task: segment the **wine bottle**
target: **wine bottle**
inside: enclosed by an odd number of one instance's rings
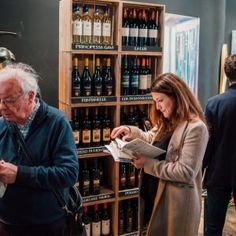
[[[90,16],[89,15],[89,8],[88,4],[84,4],[83,9],[83,16],[82,21],[83,19],[83,43],[86,44],[91,44],[92,40],[92,21]]]
[[[76,58],[73,58],[73,62],[72,77],[72,97],[77,97],[81,96],[81,79],[79,74],[78,65],[78,58],[74,57]]]
[[[129,35],[130,27],[128,15],[128,10],[129,9],[125,8],[123,10],[123,17],[122,32],[122,45],[124,46],[128,46],[129,44]]]
[[[106,68],[104,73],[103,82],[104,86],[103,84],[103,94],[106,96],[112,96],[113,94],[113,79],[111,75],[111,59],[109,58],[107,58],[106,63]]]
[[[91,96],[92,90],[91,92],[92,88],[91,82],[92,82],[89,70],[89,59],[87,58],[85,58],[84,68],[82,78],[82,86],[83,96]]]
[[[130,82],[130,72],[128,66],[128,59],[127,55],[123,57],[123,65],[122,72],[121,89],[121,94],[123,95],[127,95],[129,94]]]
[[[130,77],[130,91],[131,89],[130,94],[132,95],[136,95],[138,94],[139,84],[139,72],[137,66],[137,58],[136,56],[133,60],[133,63],[130,74],[131,74]]]
[[[126,232],[128,233],[132,232],[133,228],[133,214],[131,204],[131,200],[127,200],[126,204],[125,219],[126,225],[125,229],[126,227]]]
[[[133,199],[132,205],[133,219],[133,230],[137,231],[138,229],[138,204],[137,199]]]
[[[139,94],[143,95],[147,93],[147,89],[148,77],[146,67],[146,63],[144,62],[146,62],[144,57],[142,57],[142,62],[140,72],[139,90]]]
[[[113,125],[112,120],[110,118],[108,114],[108,107],[105,107],[104,110],[104,116],[102,122],[102,141],[104,145],[107,144],[109,144],[111,140],[110,136],[111,134],[111,129],[112,131]]]
[[[146,67],[147,81],[147,93],[150,93],[150,91],[152,80],[152,76],[150,66],[150,58],[147,58],[146,61]]]
[[[77,108],[73,108],[75,109],[72,109],[72,127],[74,139],[77,149],[81,144],[81,128],[79,116],[79,110]]]
[[[138,46],[138,32],[139,34],[138,23],[136,10],[134,7],[133,11],[130,11],[130,15],[129,16],[131,20],[130,21],[130,35],[129,40],[130,46]]]
[[[92,223],[91,219],[88,214],[88,207],[86,206],[84,206],[83,209],[82,222],[84,223],[86,232],[86,236],[91,236],[91,221]]]
[[[141,15],[141,19],[139,27],[139,46],[143,47],[146,46],[147,46],[148,30],[147,19],[146,14],[146,10],[144,9],[142,9],[142,12],[140,9]]]
[[[106,5],[104,10],[104,14],[102,26],[102,43],[106,45],[110,45],[111,43],[111,21],[110,14],[109,10],[110,12],[109,6]]]
[[[99,163],[99,167],[100,179],[100,185],[103,186],[104,184],[104,171],[103,162],[101,158],[98,163]]]
[[[93,95],[96,96],[101,96],[102,94],[102,80],[100,68],[100,58],[96,58],[95,69],[95,71],[92,82],[93,91]]]
[[[101,221],[98,211],[98,204],[95,204],[94,207],[93,215],[92,220],[92,236],[100,236],[101,232]]]
[[[121,109],[121,115],[120,119],[121,121],[121,125],[125,125],[128,124],[127,117],[127,107],[126,106],[122,106]]]
[[[85,147],[89,147],[91,144],[91,121],[89,115],[89,110],[87,107],[85,110],[85,115],[82,122],[82,146]]]
[[[103,203],[103,207],[102,222],[102,234],[103,236],[111,234],[110,233],[110,217],[108,213],[107,207],[107,203]]]
[[[139,125],[139,120],[137,108],[136,106],[129,106],[129,112],[127,116],[127,122],[129,125],[136,126],[138,127]]]
[[[153,8],[151,11],[151,18],[148,25],[148,43],[149,41],[148,45],[151,46],[157,46],[158,40],[158,27],[156,23],[156,16],[155,11]]]
[[[90,195],[90,175],[88,167],[88,161],[85,159],[84,159],[81,166],[82,167],[80,171],[81,179],[80,177],[81,181],[81,192],[82,196],[86,196]]]
[[[99,6],[97,5],[95,5],[94,8],[93,26],[93,43],[96,44],[101,44],[102,40],[102,23],[99,11]]]
[[[135,169],[133,165],[129,163],[127,163],[126,168],[126,184],[127,188],[134,188],[135,186]]]
[[[119,178],[119,189],[121,190],[126,189],[126,164],[124,163],[120,163],[120,167]]]
[[[95,108],[94,116],[92,122],[92,145],[95,146],[100,146],[101,144],[101,121],[99,117],[98,111],[98,107]]]
[[[73,3],[73,8],[72,21],[73,19],[72,25],[73,43],[82,43],[82,17],[80,13],[80,8],[79,4],[75,3]]]
[[[90,184],[91,184],[90,186],[91,194],[96,195],[96,194],[100,194],[100,171],[98,167],[98,161],[95,157],[93,160],[90,179]]]
[[[125,230],[125,215],[124,211],[123,202],[119,202],[119,218],[118,233],[119,235],[124,234]]]

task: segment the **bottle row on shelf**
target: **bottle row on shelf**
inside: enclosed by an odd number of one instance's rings
[[[80,192],[83,197],[91,195],[95,195],[100,194],[100,191],[101,185],[104,185],[104,164],[102,160],[103,159],[93,158],[91,159],[84,159],[80,160],[80,172],[79,179],[77,184],[78,188],[79,186]]]
[[[119,174],[119,189],[121,190],[134,188],[139,186],[139,170],[135,169],[135,167],[130,163],[120,163]]]
[[[90,5],[86,4],[83,5],[83,14],[80,10],[80,5],[77,3],[73,3],[72,12],[72,16],[73,20],[72,25],[72,33],[73,43],[86,44],[101,44],[110,45],[112,37],[111,35],[112,29],[112,23],[110,15],[110,7],[107,5],[102,7],[99,5],[94,5],[94,7],[92,10]],[[93,14],[91,16],[90,11],[93,10]]]
[[[72,79],[72,97],[76,97],[103,96],[112,96],[115,94],[115,90],[114,86],[115,84],[114,77],[111,65],[111,58],[102,58],[102,68],[101,65],[101,59],[98,57],[96,57],[95,62],[95,68],[92,77],[89,68],[89,58],[85,57],[83,69],[82,76],[80,75],[79,68],[82,68],[77,57],[73,57],[73,65],[71,77]],[[121,74],[121,95],[127,96],[128,95],[145,95],[150,94],[150,88],[152,81],[151,61],[150,57],[145,57],[129,56],[125,55],[122,59]]]
[[[114,93],[114,82],[113,77],[111,73],[111,59],[109,58],[104,58],[102,70],[101,67],[100,62],[100,58],[96,58],[95,70],[93,76],[91,76],[89,69],[89,58],[86,57],[84,61],[84,67],[83,71],[82,76],[80,76],[79,69],[79,65],[78,58],[74,56],[73,60],[72,79],[72,97],[89,96],[112,96]]]
[[[121,83],[121,94],[124,95],[143,95],[151,93],[149,92],[152,80],[152,75],[150,65],[150,58],[148,57],[139,57],[125,56],[124,55],[122,64]]]
[[[86,235],[89,236],[112,235],[111,232],[112,232],[111,227],[111,215],[109,211],[107,203],[102,203],[104,204],[96,204],[92,206],[89,207],[85,206],[83,207],[82,222],[84,223],[86,231]]]
[[[82,221],[85,226],[87,236],[99,236],[112,235],[112,227],[111,204],[104,203],[102,204],[95,204],[89,207],[85,206],[83,208]],[[119,202],[118,230],[118,234],[121,235],[138,231],[138,199],[131,199],[125,200]]]
[[[82,147],[95,147],[110,143],[110,137],[111,131],[113,127],[113,121],[111,118],[111,109],[108,107],[102,107],[100,108],[97,107],[93,108],[76,108],[72,109],[72,119],[71,123],[73,131],[75,141],[77,148]]]
[[[80,159],[80,173],[79,178],[77,183],[77,187],[78,187],[82,196],[84,197],[92,195],[97,195],[101,193],[101,188],[110,188],[109,183],[106,181],[109,174],[107,169],[107,165],[106,158],[92,158],[88,159]],[[127,190],[139,187],[139,171],[130,163],[120,163],[119,172],[119,190]]]
[[[72,116],[71,124],[74,136],[75,141],[77,148],[84,148],[97,147],[109,144],[111,140],[110,136],[111,132],[114,127],[112,116],[113,115],[115,107],[107,107],[75,108],[72,109]],[[146,132],[152,128],[152,124],[149,118],[148,111],[149,113],[149,106],[143,105],[132,105],[127,106],[121,106],[121,124],[126,125],[132,125],[137,126]]]
[[[135,105],[133,106],[122,106],[121,109],[121,125],[131,125],[136,126],[145,131],[147,131],[151,129],[152,127],[152,123],[150,119],[149,118],[149,106],[145,105]]]
[[[119,202],[119,214],[118,223],[119,221],[118,228],[118,234],[120,235],[133,232],[136,231],[138,231],[138,199],[136,198],[137,199],[132,199],[124,200]]]
[[[158,46],[159,44],[159,36],[158,32],[159,28],[158,26],[159,18],[158,20],[159,15],[158,10],[154,9],[147,9],[141,8],[143,9],[129,8],[124,8],[123,11],[122,34],[122,45],[125,46],[137,46],[141,47],[150,46]]]

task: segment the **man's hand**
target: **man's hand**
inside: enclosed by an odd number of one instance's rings
[[[4,162],[2,159],[0,162],[0,181],[6,184],[11,184],[15,182],[17,174],[18,168],[17,166],[8,162]]]

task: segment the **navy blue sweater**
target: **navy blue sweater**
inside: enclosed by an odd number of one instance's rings
[[[40,107],[32,123],[28,134],[25,141],[37,166],[30,166],[23,154],[19,150],[15,135],[9,126],[9,123],[0,118],[0,157],[6,161],[14,164],[18,166],[18,171],[15,183],[8,185],[5,194],[2,199],[0,197],[0,219],[8,223],[16,225],[42,225],[53,224],[64,217],[64,212],[59,204],[52,191],[53,188],[61,190],[67,200],[68,194],[68,187],[73,185],[76,181],[78,176],[78,161],[72,131],[69,122],[62,112],[48,105],[40,100]]]

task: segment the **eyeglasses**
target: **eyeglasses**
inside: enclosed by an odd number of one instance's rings
[[[17,97],[13,99],[14,98],[4,99],[0,99],[0,103],[5,105],[6,107],[10,107],[14,106],[16,102],[17,102],[20,97],[24,96],[24,94],[22,94]]]

